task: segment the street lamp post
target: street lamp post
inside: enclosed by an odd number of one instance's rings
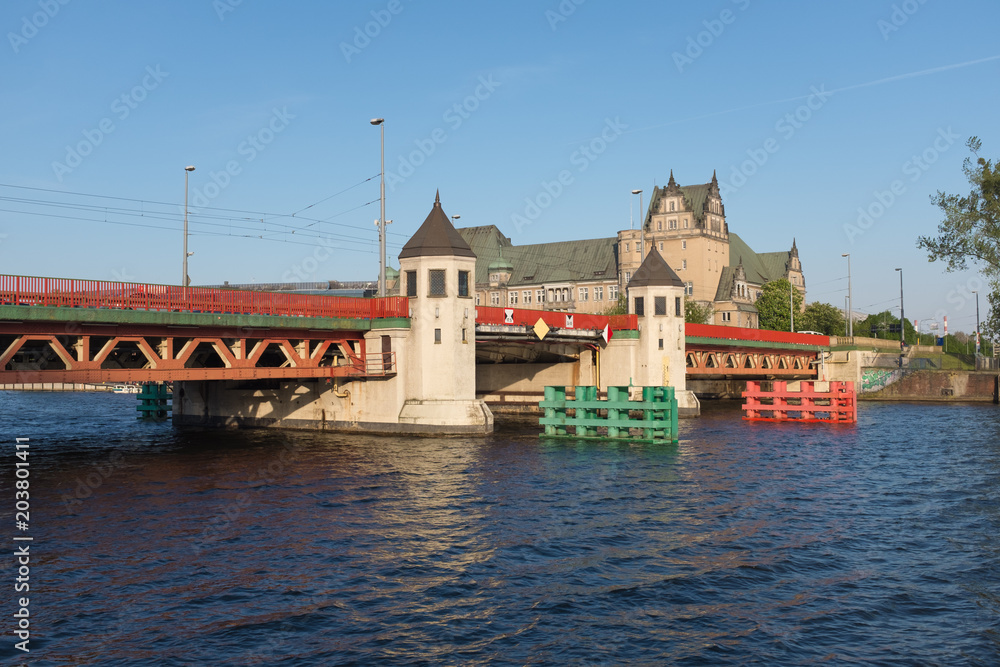
[[[847,333],[848,337],[853,337],[853,312],[852,289],[851,272],[850,253],[844,253],[841,257],[846,257],[848,262],[848,292]]]
[[[900,272],[900,305],[901,313],[900,322],[901,344],[901,352],[905,351],[905,318],[904,311],[903,288],[903,273],[902,268],[897,268],[894,270]]]
[[[184,216],[183,239],[182,286],[186,287],[189,285],[188,268],[188,258],[192,253],[188,253],[188,192],[189,174],[195,170],[194,166],[189,165],[185,167],[185,201]]]
[[[976,332],[975,353],[976,357],[980,356],[980,322],[979,301],[978,290],[972,290],[973,293],[976,294]]]
[[[380,193],[379,245],[380,265],[378,287],[378,296],[383,298],[386,294],[386,250],[385,227],[386,223],[385,212],[385,181],[384,158],[384,118],[375,118],[370,121],[371,124],[380,127],[381,146]]]

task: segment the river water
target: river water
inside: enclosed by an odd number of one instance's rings
[[[210,431],[135,420],[135,396],[0,392],[0,536],[10,547],[2,569],[0,661],[34,665],[292,665],[833,664],[996,665],[1000,661],[1000,410],[991,405],[862,404],[857,426],[744,424],[733,405],[708,404],[702,418],[682,421],[678,446],[539,440],[529,425],[505,427],[491,437],[410,439],[273,431]],[[15,441],[30,437],[30,528],[23,533],[14,526]],[[31,536],[30,593],[15,594],[14,536]],[[19,596],[30,595],[30,654],[14,649]]]

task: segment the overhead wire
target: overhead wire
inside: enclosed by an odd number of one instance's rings
[[[249,215],[255,220],[265,220],[293,217],[310,223],[329,222],[334,225],[367,231],[367,227],[339,222],[331,222],[335,218],[380,201],[377,198],[366,203],[334,214],[325,218],[314,218],[298,216],[299,211],[292,215],[261,211],[208,206],[188,208],[188,216],[218,219],[233,219],[240,216],[218,214],[233,213]],[[0,187],[75,196],[131,202],[143,205],[172,206],[183,212],[183,204],[178,203],[78,192],[0,183]],[[375,178],[372,177],[341,191],[303,209],[304,210],[352,189]],[[42,205],[51,205],[57,203],[50,200],[26,200]],[[301,229],[302,227],[280,223],[275,223],[291,229]],[[145,213],[144,209],[122,209],[136,211],[141,215]],[[214,215],[204,213],[206,210],[220,213]],[[388,232],[386,233],[403,237],[402,233]],[[88,206],[86,203],[79,206]]]

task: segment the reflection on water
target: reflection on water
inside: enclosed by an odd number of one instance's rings
[[[684,421],[678,446],[538,440],[533,428],[512,427],[489,438],[405,439],[294,432],[181,430],[134,420],[134,398],[102,395],[0,393],[0,421],[8,438],[32,437],[33,605],[31,664],[411,664],[650,664],[837,663],[993,664],[997,663],[999,414],[993,406],[863,405],[857,426],[744,424],[731,406],[710,405],[701,419]],[[12,498],[13,465],[0,466],[0,497]],[[0,655],[18,660],[9,641]]]

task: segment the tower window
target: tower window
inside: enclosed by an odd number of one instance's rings
[[[432,269],[429,271],[430,283],[430,296],[445,296],[445,270],[439,269]]]
[[[458,295],[461,297],[469,297],[469,271],[458,271]]]
[[[406,271],[406,295],[409,297],[417,297],[417,271]]]

